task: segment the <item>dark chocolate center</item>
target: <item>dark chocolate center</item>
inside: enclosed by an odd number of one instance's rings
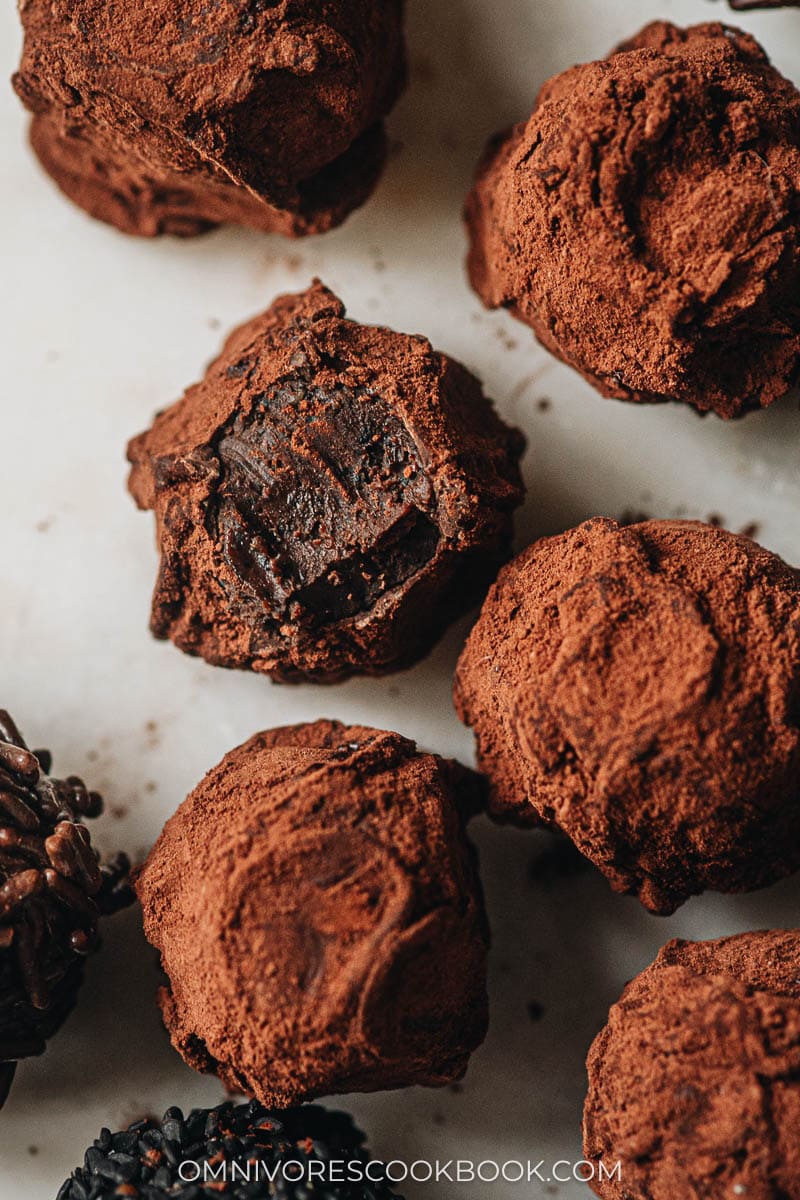
[[[268,606],[276,619],[296,619],[301,608],[318,619],[337,620],[370,608],[382,594],[402,584],[422,568],[435,553],[439,538],[434,509],[434,493],[410,433],[380,396],[339,386],[324,390],[293,377],[257,397],[250,412],[236,416],[222,436],[217,451],[223,473],[216,500],[214,532],[224,555],[246,590]]]

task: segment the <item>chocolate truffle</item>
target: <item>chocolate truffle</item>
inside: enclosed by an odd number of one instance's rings
[[[474,852],[464,833],[465,820],[483,798],[480,777],[453,762],[417,751],[413,742],[393,733],[320,721],[261,733],[227,755],[194,790],[166,826],[137,879],[146,936],[157,947],[168,982],[159,999],[173,1043],[191,1067],[218,1075],[228,1088],[280,1107],[325,1094],[450,1083],[463,1075],[470,1054],[484,1038],[487,1020],[485,977],[488,938]]]
[[[800,573],[747,538],[694,521],[649,521],[628,527],[597,518],[559,536],[538,540],[504,569],[488,597],[458,664],[454,699],[461,718],[475,729],[479,764],[492,781],[491,807],[496,817],[559,827],[606,875],[616,891],[635,894],[653,912],[667,914],[704,889],[738,893],[767,885],[800,867]]]
[[[380,1163],[372,1162],[364,1149],[365,1137],[347,1114],[312,1106],[273,1112],[254,1101],[239,1106],[228,1102],[212,1109],[194,1109],[185,1119],[180,1108],[170,1108],[161,1121],[145,1119],[114,1135],[107,1128],[86,1152],[83,1168],[77,1168],[59,1191],[57,1200],[113,1200],[124,1195],[149,1200],[185,1197],[189,1200],[225,1196],[237,1198],[279,1196],[284,1200],[307,1200],[312,1195],[324,1200],[399,1200],[384,1182],[385,1172]]]
[[[634,401],[678,400],[729,419],[774,401],[790,388],[800,364],[800,93],[774,69],[752,36],[718,23],[684,29],[656,21],[603,61],[575,67],[545,83],[531,118],[489,143],[465,211],[471,240],[469,271],[472,284],[488,307],[503,306],[532,327],[539,340],[607,396]]]
[[[86,956],[96,947],[98,918],[133,899],[127,884],[128,862],[123,855],[101,868],[82,819],[97,816],[102,810],[102,798],[74,775],[62,780],[49,777],[50,757],[47,751],[29,751],[9,714],[0,709],[0,1107],[6,1099],[19,1060],[40,1054],[74,1006]]]
[[[752,933],[711,942],[670,941],[653,963],[626,988],[588,1057],[589,1089],[584,1116],[584,1155],[596,1167],[592,1189],[607,1200],[735,1200],[800,1200],[800,930]],[[605,1177],[617,1162],[620,1177]]]
[[[20,7],[25,36],[22,60],[14,82],[19,96],[34,115],[31,134],[36,154],[64,192],[92,215],[134,235],[194,234],[226,221],[291,235],[321,232],[337,224],[367,198],[380,173],[386,149],[382,123],[406,80],[401,0],[295,0],[266,5],[259,0],[225,0],[201,7],[182,0],[144,0],[137,4],[112,4],[104,0],[27,0]]]
[[[153,599],[151,626],[154,634],[217,665],[252,669],[280,679],[336,680],[355,672],[377,674],[406,666],[425,654],[446,626],[493,577],[509,550],[513,511],[524,495],[517,466],[524,440],[498,419],[475,378],[454,361],[434,351],[426,340],[346,320],[342,303],[318,282],[303,294],[279,298],[267,312],[234,331],[207,375],[129,446],[131,492],[141,508],[155,510],[161,565]]]

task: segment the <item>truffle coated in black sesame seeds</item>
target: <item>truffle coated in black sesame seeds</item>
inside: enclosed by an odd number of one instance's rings
[[[125,1195],[143,1200],[219,1200],[220,1195],[235,1200],[275,1197],[284,1200],[403,1200],[380,1180],[381,1168],[376,1162],[371,1169],[377,1181],[333,1182],[332,1178],[350,1178],[371,1161],[364,1149],[364,1137],[347,1114],[311,1105],[275,1112],[254,1101],[237,1105],[229,1101],[211,1109],[193,1109],[186,1118],[179,1108],[169,1108],[161,1121],[145,1119],[114,1135],[106,1128],[86,1153],[84,1162],[61,1187],[56,1200],[111,1200]],[[318,1174],[311,1186],[308,1180],[310,1163]],[[324,1165],[338,1164],[328,1175]]]

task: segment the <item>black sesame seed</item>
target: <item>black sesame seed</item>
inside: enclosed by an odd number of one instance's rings
[[[277,1200],[403,1200],[384,1183],[310,1181],[284,1176],[281,1166],[290,1162],[366,1163],[370,1160],[364,1149],[364,1137],[348,1115],[311,1105],[275,1113],[254,1101],[236,1106],[230,1101],[210,1110],[193,1110],[185,1119],[180,1109],[170,1108],[161,1121],[144,1120],[113,1136],[106,1128],[85,1155],[83,1168],[78,1168],[60,1189],[57,1200],[109,1200],[126,1194],[144,1200],[215,1200],[222,1196],[237,1200],[273,1197]],[[188,1163],[199,1172],[198,1181],[181,1179],[180,1167]],[[224,1167],[224,1187],[219,1176],[204,1171],[216,1172]]]

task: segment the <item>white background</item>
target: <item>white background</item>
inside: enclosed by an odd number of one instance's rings
[[[796,397],[730,426],[679,407],[641,408],[599,398],[577,375],[554,361],[508,315],[485,313],[464,282],[460,210],[481,145],[493,130],[527,114],[541,81],[572,62],[600,56],[650,18],[735,20],[758,35],[783,71],[800,81],[800,11],[732,15],[720,0],[410,0],[412,83],[389,125],[398,150],[376,195],[341,231],[297,244],[233,229],[190,242],[132,240],[92,221],[64,200],[37,167],[25,144],[26,119],[9,88],[0,90],[2,289],[2,422],[0,426],[0,703],[12,710],[31,744],[51,746],[58,773],[80,772],[106,795],[110,811],[96,826],[99,845],[141,856],[184,795],[225,752],[261,727],[325,715],[396,729],[437,751],[469,759],[472,739],[452,714],[449,679],[469,621],[456,626],[427,661],[408,673],[329,688],[276,688],[263,679],[211,668],[149,638],[148,598],[156,569],[151,516],[137,513],[125,490],[124,443],[200,374],[228,328],[318,274],[343,297],[353,318],[424,333],[479,374],[504,415],[526,431],[528,499],[518,523],[518,545],[594,514],[717,515],[733,530],[757,521],[760,541],[800,563],[800,414]],[[585,1051],[623,985],[672,936],[712,936],[797,921],[800,878],[749,898],[702,897],[668,920],[651,917],[634,900],[615,897],[594,872],[547,888],[529,882],[529,864],[542,836],[492,828],[483,820],[473,826],[481,851],[495,942],[491,962],[492,1029],[459,1092],[416,1090],[337,1101],[358,1115],[378,1155],[432,1158],[579,1158]],[[104,1123],[116,1129],[147,1112],[220,1100],[220,1087],[185,1068],[163,1034],[153,1001],[157,973],[133,912],[106,926],[105,947],[91,965],[78,1010],[42,1059],[22,1064],[0,1123],[0,1199],[49,1200]],[[408,1187],[409,1200],[557,1196],[562,1200],[588,1196],[584,1185]],[[16,16],[8,2],[0,11],[0,74],[10,76],[20,48]],[[533,1000],[545,1008],[536,1024],[527,1013]]]

